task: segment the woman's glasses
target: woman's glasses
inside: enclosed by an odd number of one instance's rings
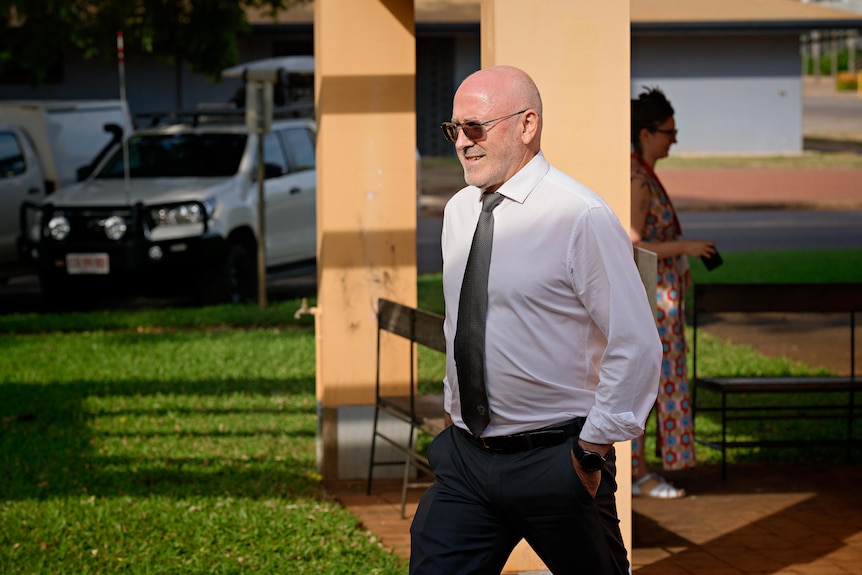
[[[458,129],[462,130],[466,138],[474,142],[483,140],[487,134],[486,125],[518,115],[527,112],[528,108],[520,111],[482,122],[466,122],[462,123],[444,122],[440,125],[445,137],[450,142],[456,142],[458,137]]]
[[[678,134],[678,130],[676,129],[663,129],[653,128],[649,130],[652,132],[656,132],[664,134],[675,138]]]

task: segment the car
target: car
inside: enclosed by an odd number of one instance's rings
[[[313,264],[316,257],[316,125],[310,117],[293,117],[273,120],[270,131],[261,136],[249,131],[240,114],[205,110],[137,130],[83,181],[59,190],[41,202],[26,203],[22,208],[19,251],[35,265],[44,295],[56,300],[87,296],[102,290],[128,290],[178,293],[189,292],[202,304],[251,300],[258,294],[258,242],[265,241],[265,263],[267,272]],[[259,136],[263,139],[264,241],[258,223],[259,170],[257,154]]]

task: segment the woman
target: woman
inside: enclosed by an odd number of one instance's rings
[[[658,432],[664,471],[673,471],[693,467],[695,463],[694,435],[690,393],[687,376],[683,296],[691,283],[687,256],[697,257],[710,256],[716,252],[714,241],[684,240],[679,222],[671,201],[654,171],[656,161],[667,156],[671,145],[675,143],[677,133],[672,106],[659,89],[649,89],[631,102],[631,141],[633,148],[631,159],[631,237],[633,244],[656,253],[658,262],[657,305],[657,324],[664,351],[657,404]],[[685,490],[674,486],[659,475],[648,471],[644,457],[644,436],[632,441],[632,493],[636,495],[670,499],[685,496]]]

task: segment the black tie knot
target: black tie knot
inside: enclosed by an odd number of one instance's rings
[[[491,212],[503,201],[503,197],[500,193],[494,192],[488,193],[484,193],[482,198],[483,204],[482,211],[487,212]]]

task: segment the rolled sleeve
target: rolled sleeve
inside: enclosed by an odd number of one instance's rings
[[[646,420],[657,398],[662,354],[661,343],[646,293],[635,263],[631,243],[617,218],[609,208],[593,208],[578,224],[573,253],[582,255],[573,258],[575,287],[596,327],[607,341],[601,360],[598,383],[595,392],[595,403],[589,412],[581,436],[584,440],[599,444],[604,444],[632,439],[643,433]]]

